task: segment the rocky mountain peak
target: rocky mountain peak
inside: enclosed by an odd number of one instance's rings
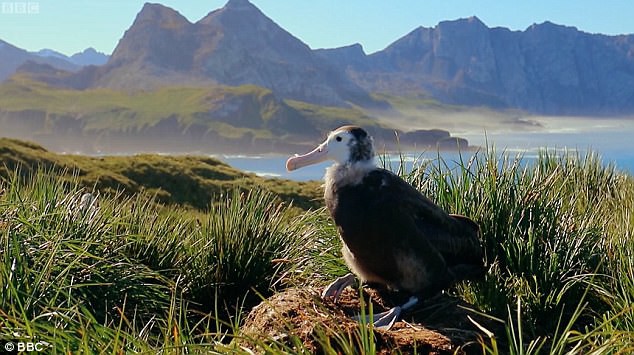
[[[470,16],[472,17],[465,18],[449,21],[443,21],[438,24],[434,29],[443,33],[451,32],[452,33],[472,33],[485,32],[490,29],[476,16]]]
[[[487,26],[476,16],[471,16],[466,19],[468,23],[475,23],[483,26]]]
[[[69,58],[65,55],[57,51],[50,49],[42,49],[36,52],[35,53],[35,54],[43,57],[54,57],[63,59],[67,59]]]
[[[103,53],[99,52],[93,48],[89,47],[82,51],[74,54],[69,58],[73,63],[84,66],[87,65],[101,65],[105,64],[108,60],[109,56]]]
[[[104,87],[134,89],[147,89],[167,84],[196,85],[222,84],[231,86],[249,84],[261,86],[272,90],[276,96],[326,105],[345,106],[349,102],[374,104],[374,100],[335,66],[323,60],[304,43],[282,28],[247,0],[230,0],[225,6],[212,12],[196,23],[192,23],[175,10],[159,4],[146,3],[118,44],[107,64],[87,76],[92,81],[81,80],[87,85],[77,88],[92,87]],[[357,57],[365,56],[362,49]]]
[[[248,9],[252,9],[257,8],[247,0],[229,0],[224,7],[225,9],[242,10]]]
[[[471,16],[466,18],[461,18],[454,20],[441,21],[437,26],[438,27],[452,26],[475,27],[481,27],[488,28],[477,16]]]
[[[87,55],[104,54],[97,51],[92,47],[88,47],[81,52],[76,53],[73,55],[78,55],[82,54]]]
[[[141,11],[137,15],[132,27],[144,24],[160,24],[164,27],[179,27],[191,24],[185,17],[175,10],[160,4],[154,3],[145,3]]]
[[[226,24],[230,24],[236,22],[243,24],[247,23],[249,21],[253,21],[262,22],[263,20],[273,22],[273,21],[269,19],[255,6],[247,0],[230,0],[225,5],[225,6],[217,10],[211,12],[196,24],[209,25],[213,25],[215,22],[222,21]],[[253,28],[253,24],[250,25],[249,28]]]
[[[282,97],[290,98],[331,105],[344,105],[346,100],[362,100],[371,101],[368,95],[334,66],[324,61],[304,43],[278,25],[247,0],[230,0],[224,7],[212,12],[196,23],[198,33],[210,39],[200,41],[201,45],[196,54],[198,68],[207,76],[223,84],[232,85],[253,84],[269,88]],[[250,63],[247,68],[243,63]]]
[[[154,66],[171,70],[186,70],[192,67],[191,54],[196,44],[191,37],[193,25],[181,13],[160,4],[146,3],[138,14],[131,27],[127,30],[115,49],[108,63],[111,67],[104,69],[104,74],[122,65],[135,64],[137,68]],[[114,84],[115,86],[128,87],[140,81],[128,82],[125,78],[129,76],[117,74],[117,80],[109,79],[98,85],[109,86],[116,82],[125,82],[125,84]]]
[[[561,33],[585,33],[580,31],[576,27],[572,26],[559,25],[549,21],[546,21],[539,24],[534,24],[528,27],[526,31],[528,33],[535,32],[546,33],[550,32]]]

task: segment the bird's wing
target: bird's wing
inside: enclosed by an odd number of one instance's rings
[[[380,198],[377,202],[385,211],[391,215],[392,221],[404,225],[414,224],[418,233],[408,233],[408,238],[416,238],[425,240],[424,244],[432,247],[442,255],[448,266],[458,264],[482,264],[482,251],[478,235],[478,225],[467,217],[449,214],[409,184],[394,174],[386,170],[377,170],[371,178],[379,180],[379,190],[384,190],[377,194]]]

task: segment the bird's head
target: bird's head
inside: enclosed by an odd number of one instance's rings
[[[286,163],[286,167],[288,171],[296,170],[302,167],[328,160],[332,160],[339,164],[372,163],[374,158],[373,138],[364,130],[357,126],[343,126],[331,132],[330,132],[326,140],[309,153],[302,155],[296,155],[288,159]]]

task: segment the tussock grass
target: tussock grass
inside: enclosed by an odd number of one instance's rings
[[[613,165],[604,166],[597,154],[572,152],[558,153],[542,150],[535,162],[527,162],[520,156],[499,155],[492,151],[477,154],[468,161],[458,161],[454,169],[441,159],[426,163],[405,175],[410,182],[449,212],[467,215],[479,223],[489,271],[484,282],[460,285],[455,291],[483,310],[499,318],[508,319],[509,333],[508,339],[513,353],[531,352],[540,349],[565,350],[558,341],[572,341],[569,332],[583,332],[596,325],[598,315],[626,309],[625,303],[617,304],[607,301],[604,285],[608,284],[610,289],[619,290],[624,283],[619,282],[628,272],[623,253],[632,255],[631,233],[634,225],[620,214],[630,215],[633,183],[631,177],[617,171]],[[520,343],[524,337],[535,341]]]
[[[227,332],[238,324],[240,315],[260,300],[254,294],[269,295],[274,280],[290,266],[283,258],[291,258],[301,250],[297,243],[302,225],[290,219],[294,213],[271,193],[261,189],[245,193],[233,189],[213,202],[208,213],[194,213],[186,209],[162,207],[143,194],[130,198],[99,196],[98,207],[86,211],[79,208],[79,202],[84,191],[78,185],[49,172],[40,170],[25,179],[18,171],[2,184],[6,190],[0,198],[0,314],[1,337],[11,339],[35,339],[48,342],[59,351],[65,349],[98,353],[121,349],[144,350],[192,344],[221,344]]]
[[[122,206],[107,200],[102,201],[97,215],[82,213],[76,209],[81,190],[65,191],[62,181],[44,172],[25,183],[16,173],[6,186],[6,191],[0,201],[1,228],[0,233],[2,256],[0,264],[0,308],[3,314],[0,321],[3,335],[12,339],[34,338],[67,348],[98,350],[109,341],[116,341],[122,335],[117,329],[117,324],[131,314],[140,322],[150,321],[154,314],[169,305],[169,281],[150,268],[129,258],[124,251],[130,240],[116,232],[120,221],[115,217],[122,212]],[[105,340],[102,336],[109,335],[110,340]]]
[[[227,188],[210,195],[207,209],[199,210],[174,205],[162,206],[147,194],[120,195],[88,190],[78,177],[61,176],[55,167],[26,172],[13,167],[0,184],[0,294],[0,339],[26,338],[47,341],[56,352],[117,353],[121,352],[164,353],[247,352],[230,340],[242,337],[239,328],[246,311],[269,294],[287,286],[320,286],[345,273],[336,230],[323,208],[300,214],[264,188]],[[462,283],[448,291],[505,323],[505,333],[488,333],[489,338],[482,346],[485,353],[594,353],[629,352],[634,346],[634,257],[634,183],[631,177],[603,164],[596,154],[542,152],[534,161],[490,151],[453,163],[440,159],[423,162],[414,169],[397,168],[408,181],[451,213],[461,213],[479,222],[488,270],[485,281]],[[347,352],[375,352],[378,344],[362,324],[357,335],[324,333],[318,340],[328,354],[342,348]],[[274,339],[261,340],[261,348],[276,352],[303,352],[298,334],[289,334],[292,348]],[[99,207],[79,211],[78,202],[86,191],[98,196]]]

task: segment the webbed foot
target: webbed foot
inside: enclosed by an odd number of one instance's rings
[[[370,318],[370,315],[366,316],[366,322],[372,322],[375,328],[383,330],[389,330],[393,325],[399,318],[403,310],[406,310],[418,303],[418,297],[412,296],[406,303],[400,306],[394,307],[387,311],[375,314]],[[356,321],[360,321],[363,319],[359,316],[355,317]]]
[[[322,299],[329,297],[334,297],[335,303],[343,291],[347,286],[353,286],[356,282],[356,277],[351,273],[347,274],[338,278],[333,282],[327,286],[324,290],[321,295]]]

